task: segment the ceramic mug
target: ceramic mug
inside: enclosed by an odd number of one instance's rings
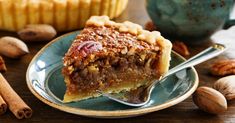
[[[235,20],[228,20],[229,16],[234,4],[234,0],[146,0],[146,8],[149,15],[159,31],[165,35],[169,37],[177,38],[186,40],[190,43],[193,43],[207,39],[216,31],[222,28],[227,21],[227,24],[234,24]]]

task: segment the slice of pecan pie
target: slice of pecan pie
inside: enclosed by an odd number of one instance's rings
[[[146,84],[152,79],[158,78],[167,72],[168,70],[172,45],[169,41],[161,36],[159,32],[155,31],[151,32],[143,30],[141,26],[130,22],[118,23],[109,20],[108,16],[93,16],[86,22],[86,26],[76,38],[69,49],[64,58],[64,66],[62,72],[65,78],[66,87],[67,87],[64,97],[64,102],[78,101],[92,97],[97,97],[99,95],[96,90],[100,90],[106,93],[117,93],[123,90],[130,90]]]

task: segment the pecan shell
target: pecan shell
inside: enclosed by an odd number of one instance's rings
[[[5,63],[2,57],[0,55],[0,72],[6,72],[7,70]]]

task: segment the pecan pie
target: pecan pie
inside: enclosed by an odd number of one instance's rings
[[[117,93],[123,90],[131,90],[146,84],[152,79],[158,78],[167,72],[168,70],[172,45],[169,40],[163,38],[159,32],[155,31],[151,32],[143,30],[141,26],[127,21],[123,23],[116,23],[112,21],[106,16],[92,16],[86,23],[86,27],[76,37],[64,58],[64,66],[62,72],[64,76],[67,89],[64,98],[64,102],[76,101],[99,96],[96,90],[100,90],[106,93]]]

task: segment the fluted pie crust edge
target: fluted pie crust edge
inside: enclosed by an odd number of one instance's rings
[[[90,16],[95,15],[106,15],[110,17],[110,18],[114,18],[118,16],[123,12],[127,5],[128,0],[0,0],[0,30],[15,31],[22,29],[25,25],[30,24],[49,24],[55,27],[57,31],[68,31],[78,29],[84,27],[86,21]]]

